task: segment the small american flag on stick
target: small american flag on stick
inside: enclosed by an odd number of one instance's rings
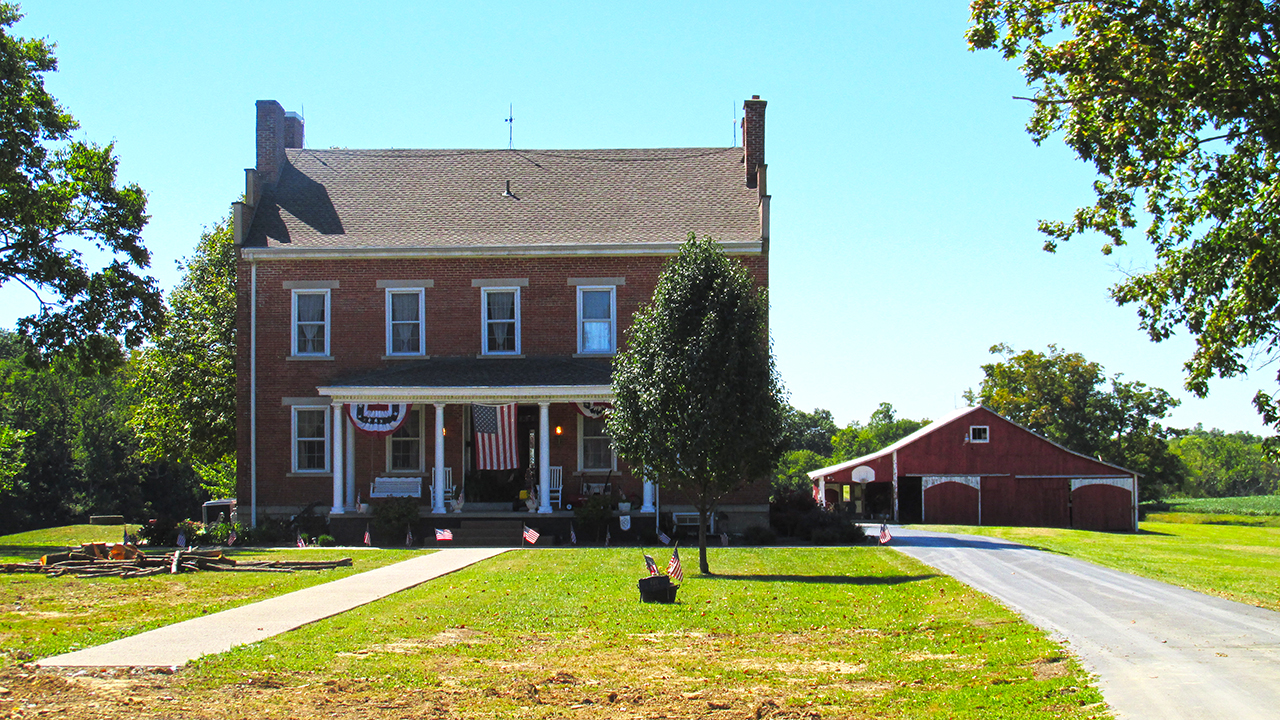
[[[644,554],[644,558],[648,572],[649,572],[650,576],[655,576],[660,574],[659,569],[654,559],[649,554]]]
[[[672,539],[667,535],[663,531],[659,530],[658,535],[658,539],[665,545],[669,545]]]
[[[367,546],[371,546],[371,538],[368,524],[367,524],[363,539],[363,543]]]
[[[678,544],[673,549],[673,553],[669,562],[667,574],[671,579],[677,583],[683,583],[683,573],[680,559],[678,553]]]
[[[882,524],[879,535],[879,541],[881,545],[887,544],[891,541],[892,537],[886,524]]]
[[[435,537],[437,541],[453,541],[453,532],[449,529],[441,529],[437,528],[435,531]]]
[[[523,540],[528,542],[531,544],[535,544],[540,536],[540,534],[535,530],[525,525],[523,531]]]
[[[571,521],[570,528],[570,543],[576,545],[577,543],[577,538],[575,530],[573,525]]]

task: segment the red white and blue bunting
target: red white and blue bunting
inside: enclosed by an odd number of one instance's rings
[[[597,419],[602,418],[607,410],[611,409],[611,404],[599,402],[576,402],[574,405],[580,414],[588,418]]]
[[[384,437],[393,433],[402,425],[408,416],[411,405],[407,403],[372,403],[370,404],[349,404],[345,406],[349,419],[355,427],[360,432],[378,437]]]

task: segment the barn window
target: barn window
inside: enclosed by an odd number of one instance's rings
[[[989,426],[970,426],[968,441],[974,443],[985,443],[989,442]]]

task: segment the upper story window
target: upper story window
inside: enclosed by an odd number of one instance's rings
[[[482,289],[483,307],[483,354],[520,354],[520,291],[519,287],[495,288],[487,288]]]
[[[424,351],[424,291],[420,288],[414,289],[388,289],[386,294],[387,302],[387,355],[421,355]]]
[[[579,434],[579,466],[582,471],[606,471],[615,470],[616,466],[611,437],[607,434],[606,421],[602,418],[594,418],[580,417]]]
[[[411,410],[399,428],[388,437],[387,468],[389,472],[400,471],[422,472],[425,464],[422,412],[420,407]]]
[[[972,443],[985,443],[989,442],[989,426],[970,426],[968,440]]]
[[[329,468],[329,454],[328,431],[329,406],[293,406],[292,410],[293,472],[327,472]]]
[[[330,290],[324,290],[293,290],[292,295],[292,313],[293,355],[329,356]]]
[[[578,287],[578,352],[584,354],[613,354],[616,349],[616,314],[615,287]]]

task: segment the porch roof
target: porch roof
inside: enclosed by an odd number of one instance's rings
[[[503,402],[520,401],[612,401],[611,360],[562,357],[493,358],[459,357],[431,358],[345,378],[317,388],[320,394],[329,396],[336,401]]]

